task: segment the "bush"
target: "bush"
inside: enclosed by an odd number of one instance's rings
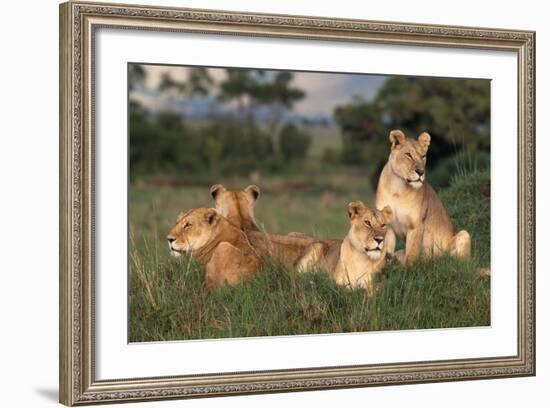
[[[211,121],[207,126],[199,127],[186,126],[179,114],[169,113],[163,113],[153,120],[140,113],[135,113],[130,115],[130,162],[133,177],[138,173],[142,174],[169,173],[181,174],[187,171],[200,171],[209,170],[222,171],[237,174],[245,174],[250,171],[264,165],[264,161],[273,156],[273,148],[271,140],[254,124],[225,119]]]
[[[341,159],[341,155],[339,151],[336,148],[332,147],[326,147],[323,151],[322,156],[321,158],[322,162],[329,164],[334,164],[338,163]]]
[[[440,197],[445,205],[457,231],[464,229],[468,231],[471,236],[473,245],[472,247],[473,253],[480,263],[481,266],[488,266],[490,259],[490,222],[491,210],[490,195],[491,191],[490,180],[490,173],[489,168],[484,170],[467,173],[459,173],[452,178],[450,187],[441,191]]]
[[[461,151],[453,155],[446,157],[440,160],[434,168],[430,170],[427,176],[430,183],[435,189],[448,187],[450,185],[451,181],[456,175],[470,173],[485,170],[490,168],[490,152],[480,151],[475,152]]]
[[[282,128],[279,138],[279,143],[280,151],[283,157],[288,160],[293,159],[300,159],[304,158],[311,143],[311,135],[306,131],[299,128],[292,124],[287,124]]]
[[[156,120],[152,120],[141,114],[130,114],[130,165],[132,169],[131,176],[135,177],[136,173],[153,173],[174,170],[199,170],[205,166],[195,154],[188,155],[183,152],[196,152],[200,144],[197,133],[186,127],[179,115],[165,113],[159,116]]]
[[[273,153],[273,147],[271,141],[265,133],[252,123],[244,123],[231,120],[217,120],[201,130],[201,135],[203,139],[203,144],[198,154],[209,164],[209,168],[222,171],[226,174],[235,174],[244,175],[257,168],[263,165],[263,161],[270,157]]]

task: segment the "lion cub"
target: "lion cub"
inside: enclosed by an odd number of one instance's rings
[[[342,240],[317,241],[309,245],[296,263],[297,270],[303,272],[313,267],[319,267],[328,271],[337,284],[346,286],[350,288],[365,288],[369,294],[373,294],[373,287],[372,280],[374,275],[382,270],[385,264],[386,247],[384,242],[388,227],[392,219],[392,210],[387,206],[381,211],[365,207],[361,201],[356,201],[348,204],[348,213],[350,220],[350,229],[346,237]]]
[[[213,208],[197,208],[184,213],[180,213],[174,226],[167,236],[168,245],[172,255],[179,256],[183,253],[188,253],[206,267],[206,279],[207,287],[210,288],[226,284],[234,286],[252,277],[261,266],[262,261],[260,257],[252,247],[245,233],[231,223]]]
[[[447,211],[434,190],[426,181],[425,176],[426,157],[431,138],[429,134],[424,132],[416,140],[407,138],[401,130],[391,130],[389,137],[391,148],[391,152],[388,160],[380,175],[376,196],[376,207],[380,209],[388,206],[392,208],[394,215],[386,240],[387,254],[393,254],[395,249],[396,235],[405,240],[405,251],[396,253],[396,257],[407,266],[413,263],[422,255],[427,256],[433,256],[448,252],[455,256],[466,258],[470,256],[471,248],[471,240],[467,230],[456,233]]]

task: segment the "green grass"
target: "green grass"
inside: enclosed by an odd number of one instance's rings
[[[206,188],[168,188],[134,187],[130,193],[130,244],[129,338],[130,342],[347,332],[485,326],[490,324],[490,279],[476,273],[479,266],[488,266],[490,261],[489,238],[490,194],[489,173],[485,171],[459,175],[440,195],[456,225],[469,231],[473,238],[474,257],[469,261],[462,261],[448,257],[422,262],[406,269],[392,262],[388,264],[379,278],[380,290],[370,298],[361,290],[348,290],[338,286],[322,271],[301,274],[279,265],[268,265],[252,280],[238,287],[228,287],[207,291],[204,284],[204,269],[190,258],[170,258],[163,238],[179,210],[210,204]],[[373,196],[364,177],[348,175],[345,184],[339,176],[321,185],[309,185],[301,191],[284,194],[283,180],[266,180],[261,184],[265,191],[257,205],[257,217],[269,232],[312,231],[323,237],[343,237],[348,228],[345,206],[349,200],[360,198],[372,205]],[[335,190],[337,198],[328,204],[320,198],[327,192]]]

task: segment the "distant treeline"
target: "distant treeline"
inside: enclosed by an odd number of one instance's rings
[[[255,170],[277,174],[287,168],[289,162],[297,164],[306,159],[309,146],[315,142],[315,126],[299,125],[284,122],[284,113],[291,111],[294,103],[305,96],[304,91],[292,85],[293,74],[287,71],[268,75],[260,70],[228,69],[225,81],[215,84],[204,68],[194,68],[186,82],[177,82],[165,74],[158,90],[183,98],[199,95],[215,95],[212,99],[218,103],[234,103],[237,114],[224,116],[214,115],[200,122],[187,120],[181,112],[168,111],[152,114],[134,100],[130,105],[130,155],[131,177],[162,173],[185,174],[205,171],[219,173],[225,176],[246,175]],[[341,149],[325,148],[321,159],[334,166],[361,165],[371,172],[374,181],[389,153],[387,135],[392,128],[400,128],[412,138],[427,130],[432,137],[429,155],[430,179],[434,184],[443,185],[448,183],[449,175],[464,167],[488,167],[490,143],[490,84],[488,80],[394,77],[384,83],[375,97],[369,101],[358,97],[334,109],[334,117],[342,138]],[[143,82],[145,73],[139,65],[133,65],[130,71],[130,89]],[[268,118],[261,121],[256,120],[253,111],[261,106],[271,112]]]
[[[183,173],[210,171],[228,176],[233,175],[247,176],[251,171],[258,170],[278,173],[289,160],[303,160],[311,141],[311,137],[309,133],[292,124],[285,124],[280,131],[276,147],[268,133],[253,122],[244,122],[231,118],[218,118],[199,125],[188,125],[179,115],[172,113],[164,113],[153,119],[141,114],[133,113],[130,117],[130,162],[132,175],[158,174],[179,172]]]

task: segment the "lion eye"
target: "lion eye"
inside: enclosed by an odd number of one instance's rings
[[[428,156],[424,155],[422,157],[423,160],[426,160],[426,157]]]
[[[191,226],[191,224],[189,223],[185,223],[187,224],[184,224],[183,228],[185,229],[189,229]]]
[[[380,226],[383,228],[384,228],[388,225],[384,223]]]
[[[372,226],[370,221],[366,220],[365,219],[365,224],[369,227],[371,227]]]
[[[413,160],[413,156],[409,153],[407,151],[406,156],[408,157],[412,160]]]

